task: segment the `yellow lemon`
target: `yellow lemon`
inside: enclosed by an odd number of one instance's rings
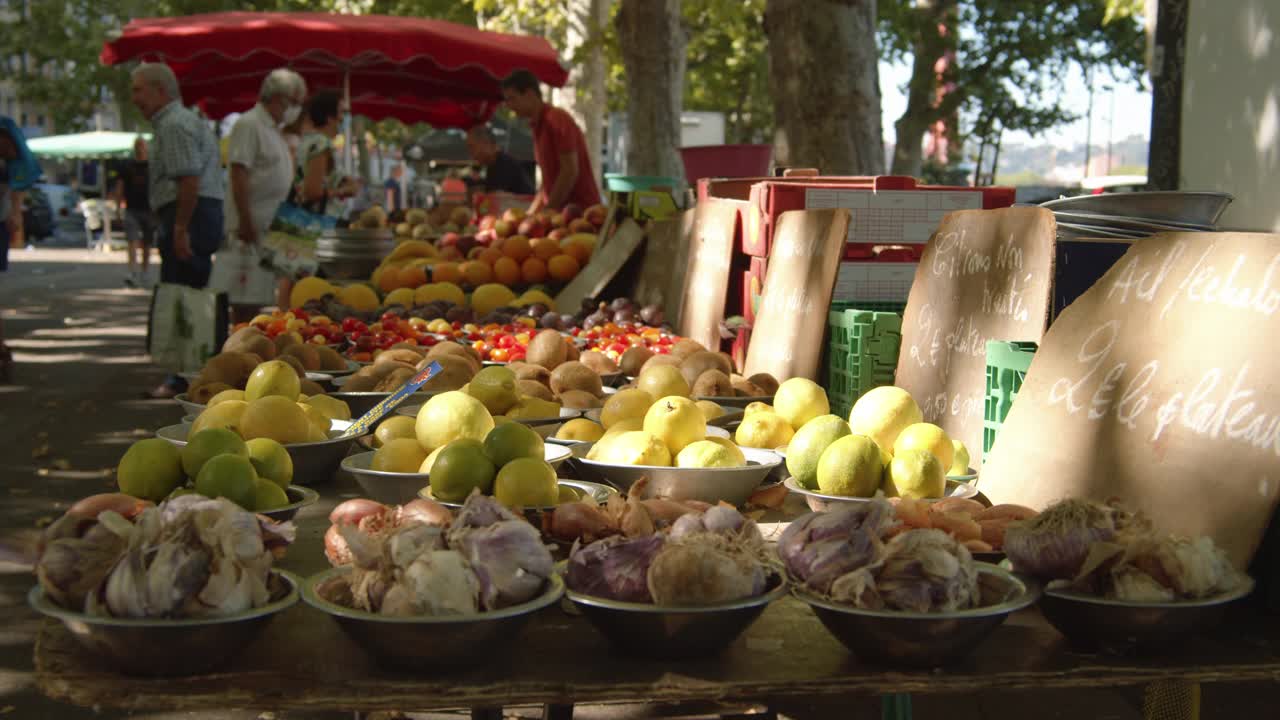
[[[894,448],[897,437],[907,426],[923,422],[922,413],[918,405],[906,390],[892,386],[883,386],[868,391],[856,401],[850,413],[849,422],[852,432],[869,436],[883,449],[890,450]]]
[[[932,453],[938,460],[941,467],[945,470],[951,467],[954,457],[955,449],[951,439],[943,429],[936,425],[929,423],[915,423],[904,428],[897,437],[893,446],[893,452],[895,456],[906,450],[914,449],[925,450]]]

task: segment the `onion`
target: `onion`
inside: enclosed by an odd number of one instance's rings
[[[419,498],[408,503],[400,508],[400,520],[404,522],[420,522],[424,524],[442,527],[448,527],[454,518],[449,508],[435,501]]]
[[[1076,576],[1088,556],[1093,543],[1114,539],[1116,529],[1116,511],[1111,508],[1084,500],[1072,499],[1059,502],[1032,519],[1011,523],[1005,532],[1003,549],[1016,569],[1045,580],[1072,579]]]
[[[356,498],[342,503],[335,507],[329,516],[330,523],[339,524],[356,524],[365,517],[387,510],[387,506],[372,500],[361,498]]]

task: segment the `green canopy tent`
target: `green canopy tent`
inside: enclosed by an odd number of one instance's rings
[[[27,141],[28,148],[38,157],[59,160],[95,160],[124,159],[131,156],[138,133],[103,131],[81,133],[33,138]],[[143,134],[144,139],[150,141],[150,134]]]

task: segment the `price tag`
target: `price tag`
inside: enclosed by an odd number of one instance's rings
[[[436,375],[441,372],[442,368],[438,362],[433,361],[428,366],[350,425],[342,437],[358,437],[369,433],[379,421]]]

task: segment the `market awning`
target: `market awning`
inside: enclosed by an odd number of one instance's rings
[[[185,104],[204,106],[211,116],[218,117],[250,107],[266,74],[276,68],[288,66],[304,76],[312,89],[326,87],[346,89],[354,100],[352,111],[363,114],[359,99],[375,95],[383,98],[383,106],[367,108],[369,117],[399,117],[395,108],[402,105],[408,121],[426,121],[439,127],[466,126],[488,118],[501,99],[500,80],[519,68],[528,70],[548,85],[563,86],[569,74],[552,46],[543,38],[498,33],[433,19],[371,15],[229,12],[180,17],[137,19],[125,26],[120,36],[105,43],[100,59],[107,65],[133,60],[164,61],[178,74]],[[400,102],[401,98],[414,98],[418,102]]]
[[[38,157],[56,159],[105,159],[126,158],[132,155],[137,133],[102,131],[34,138],[27,141],[28,148]],[[151,137],[148,133],[141,136],[149,141]]]

